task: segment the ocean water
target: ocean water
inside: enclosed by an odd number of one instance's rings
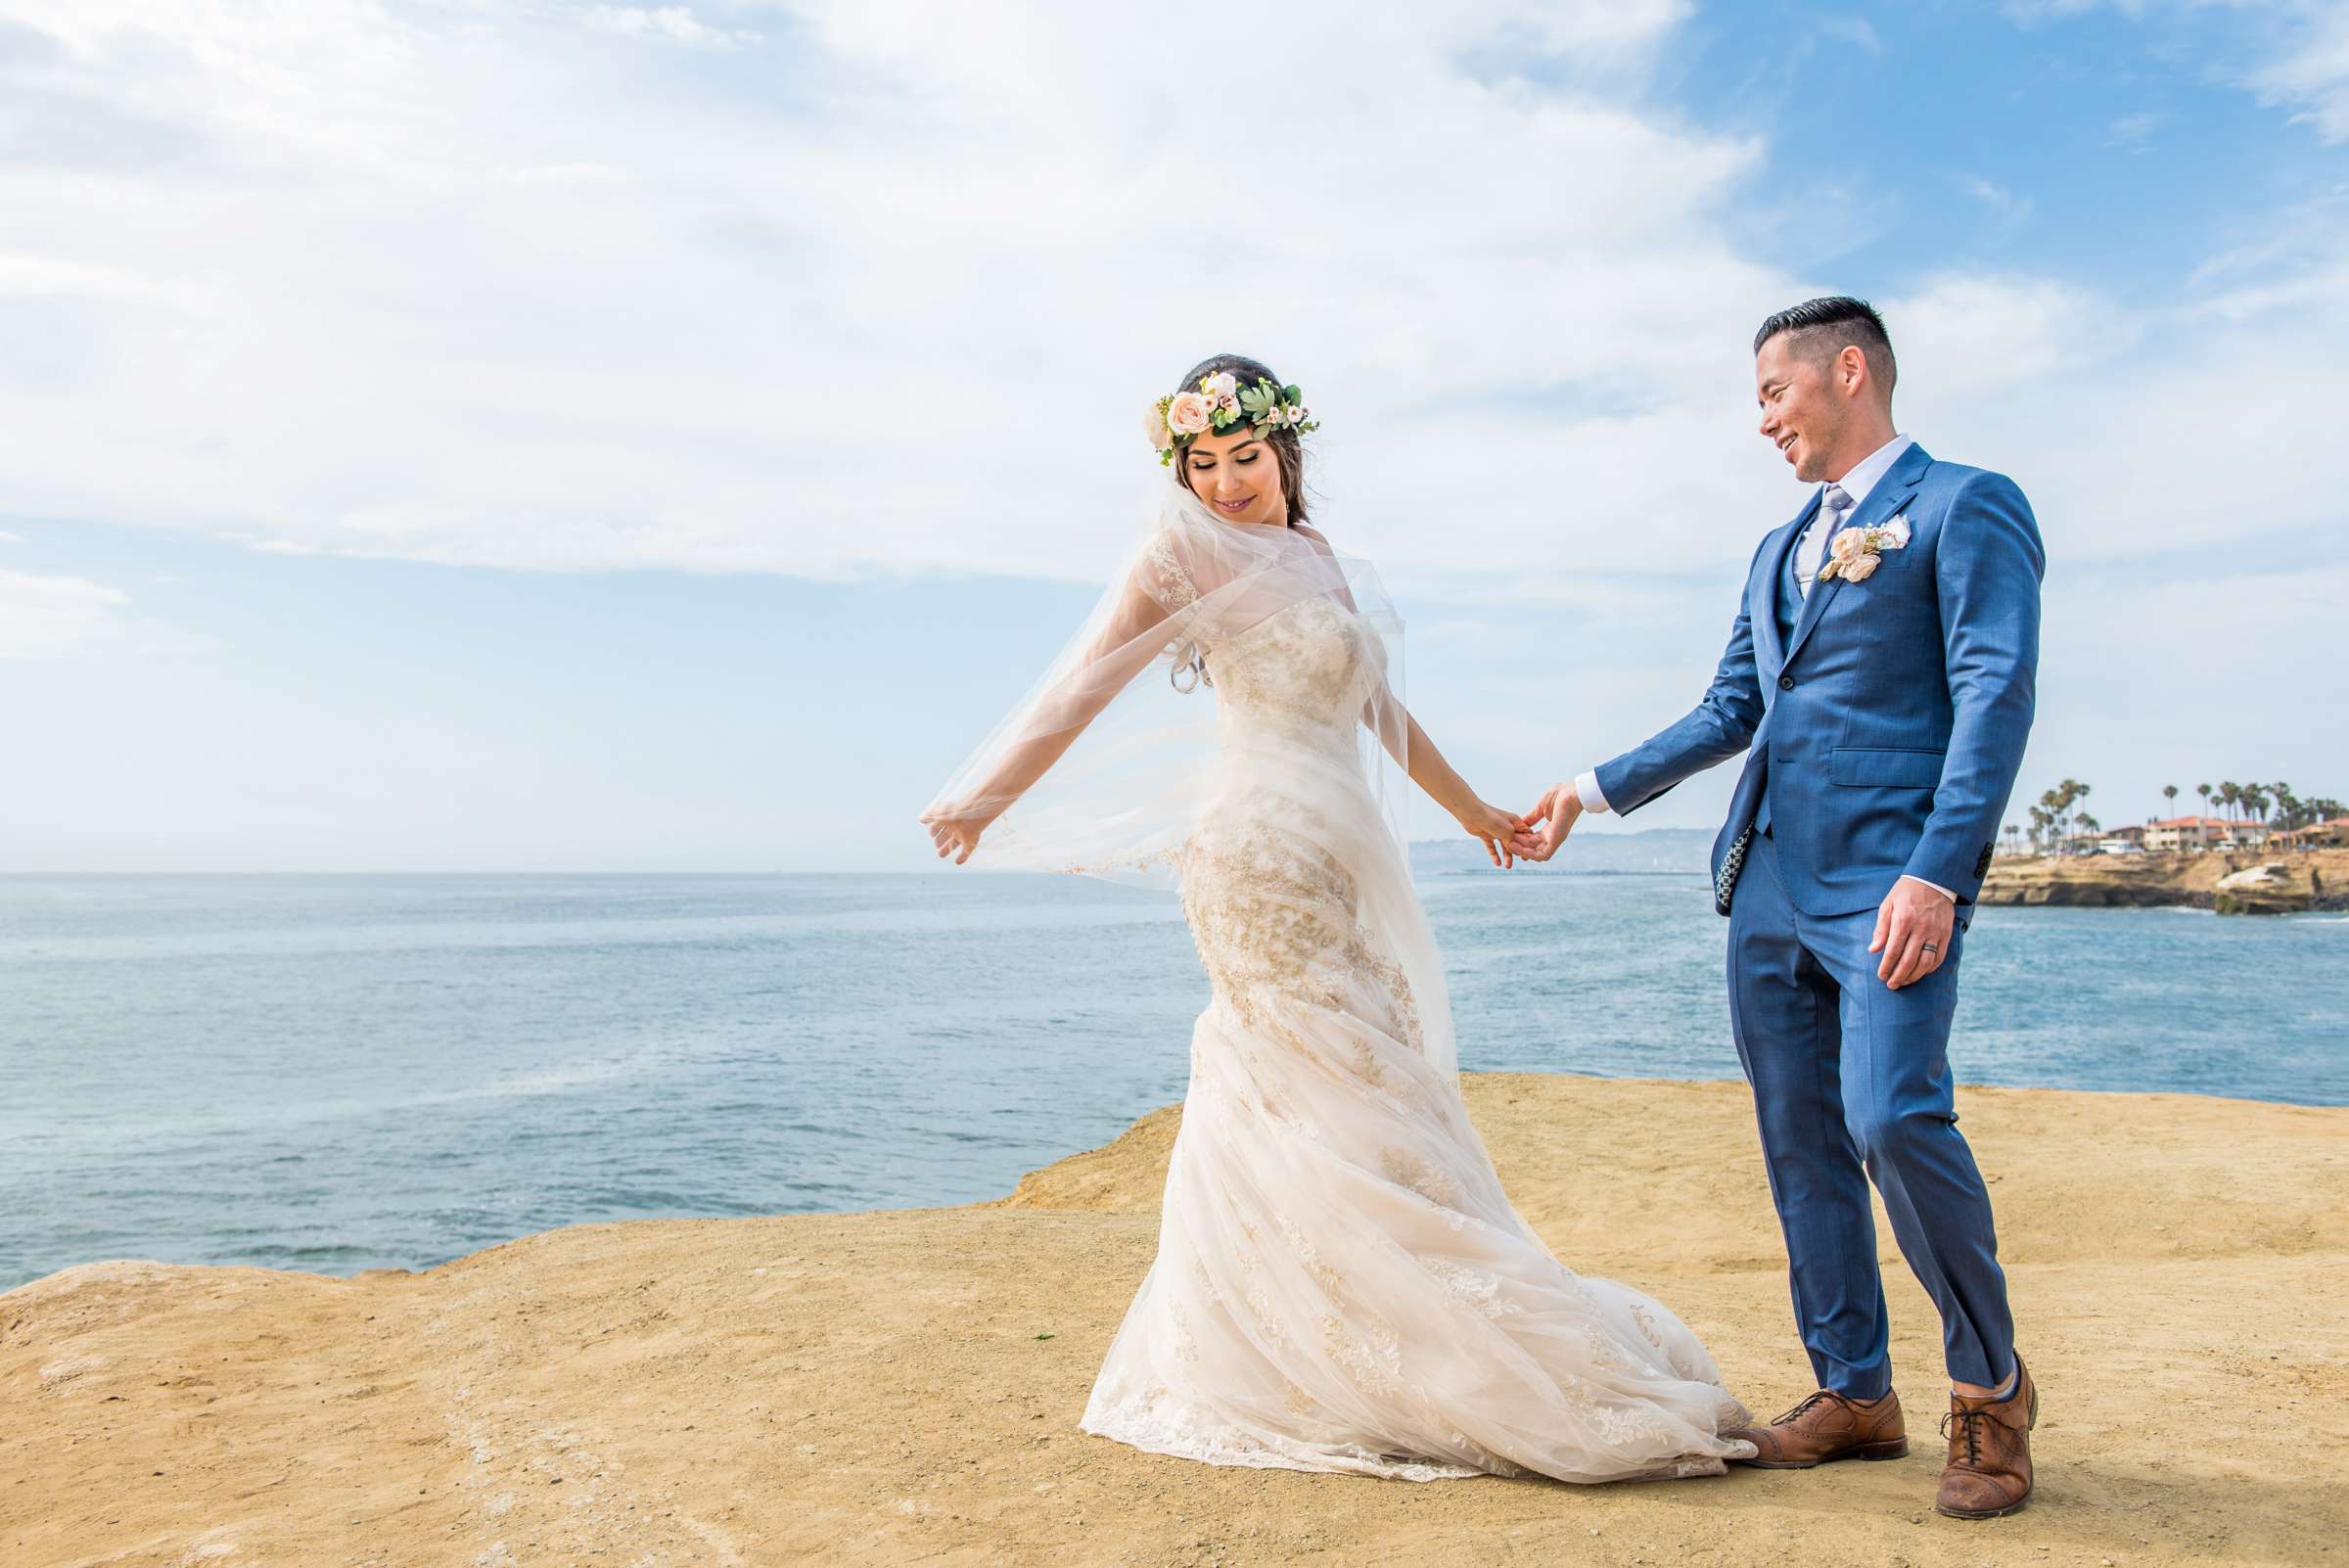
[[[1205,984],[1173,899],[1080,878],[944,876],[0,877],[0,1289],[96,1258],[255,1264],[327,1272],[430,1265],[543,1228],[594,1221],[953,1204],[1007,1192],[1021,1173],[1112,1137],[1139,1113],[1179,1098]],[[2113,1090],[2177,1090],[2316,1104],[2349,1104],[2349,919],[2241,920],[2187,911],[1988,909],[1973,924],[1953,1055],[1961,1081]],[[1700,875],[1426,875],[1421,882],[1451,977],[1465,1068],[1735,1079],[1721,974],[1725,933]]]

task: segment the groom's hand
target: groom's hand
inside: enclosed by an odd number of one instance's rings
[[[1898,990],[1934,972],[1946,956],[1954,928],[1954,900],[1938,889],[1908,875],[1901,877],[1881,904],[1869,951],[1883,953],[1878,973],[1889,989]]]
[[[1524,816],[1528,825],[1538,828],[1532,847],[1524,852],[1524,858],[1543,863],[1552,856],[1568,836],[1576,819],[1584,809],[1574,784],[1570,781],[1553,785]]]

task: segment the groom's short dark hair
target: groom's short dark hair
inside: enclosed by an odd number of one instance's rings
[[[1838,296],[1814,299],[1769,316],[1758,331],[1753,346],[1756,355],[1771,339],[1782,333],[1794,335],[1796,350],[1814,358],[1828,358],[1849,345],[1861,347],[1871,376],[1881,383],[1888,399],[1897,378],[1897,366],[1886,330],[1878,312],[1864,300]]]

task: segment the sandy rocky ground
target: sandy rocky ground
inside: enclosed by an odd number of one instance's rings
[[[612,1565],[923,1564],[1216,1565],[1960,1565],[2349,1564],[2349,1112],[2195,1098],[1972,1089],[1960,1111],[1995,1184],[2025,1345],[2044,1387],[2038,1499],[2014,1519],[1963,1525],[1929,1510],[1940,1460],[1935,1325],[1925,1300],[1887,1247],[1900,1379],[1915,1448],[1905,1461],[1597,1488],[1493,1479],[1424,1485],[1204,1467],[1129,1452],[1073,1429],[1098,1360],[1152,1253],[1158,1185],[1176,1116],[1157,1112],[1112,1145],[1031,1175],[1008,1201],[955,1210],[590,1225],[532,1236],[428,1270],[339,1278],[247,1268],[96,1262],[0,1295],[0,1564],[54,1565]],[[1496,1075],[1469,1079],[1469,1099],[1522,1209],[1569,1263],[1660,1293],[1705,1336],[1749,1404],[1777,1410],[1808,1390],[1743,1086]]]

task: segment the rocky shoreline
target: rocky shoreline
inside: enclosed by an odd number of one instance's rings
[[[2002,858],[1993,863],[1977,900],[1986,905],[2046,905],[2071,907],[2199,907],[2227,914],[2281,914],[2349,909],[2349,850],[2328,850]]]

